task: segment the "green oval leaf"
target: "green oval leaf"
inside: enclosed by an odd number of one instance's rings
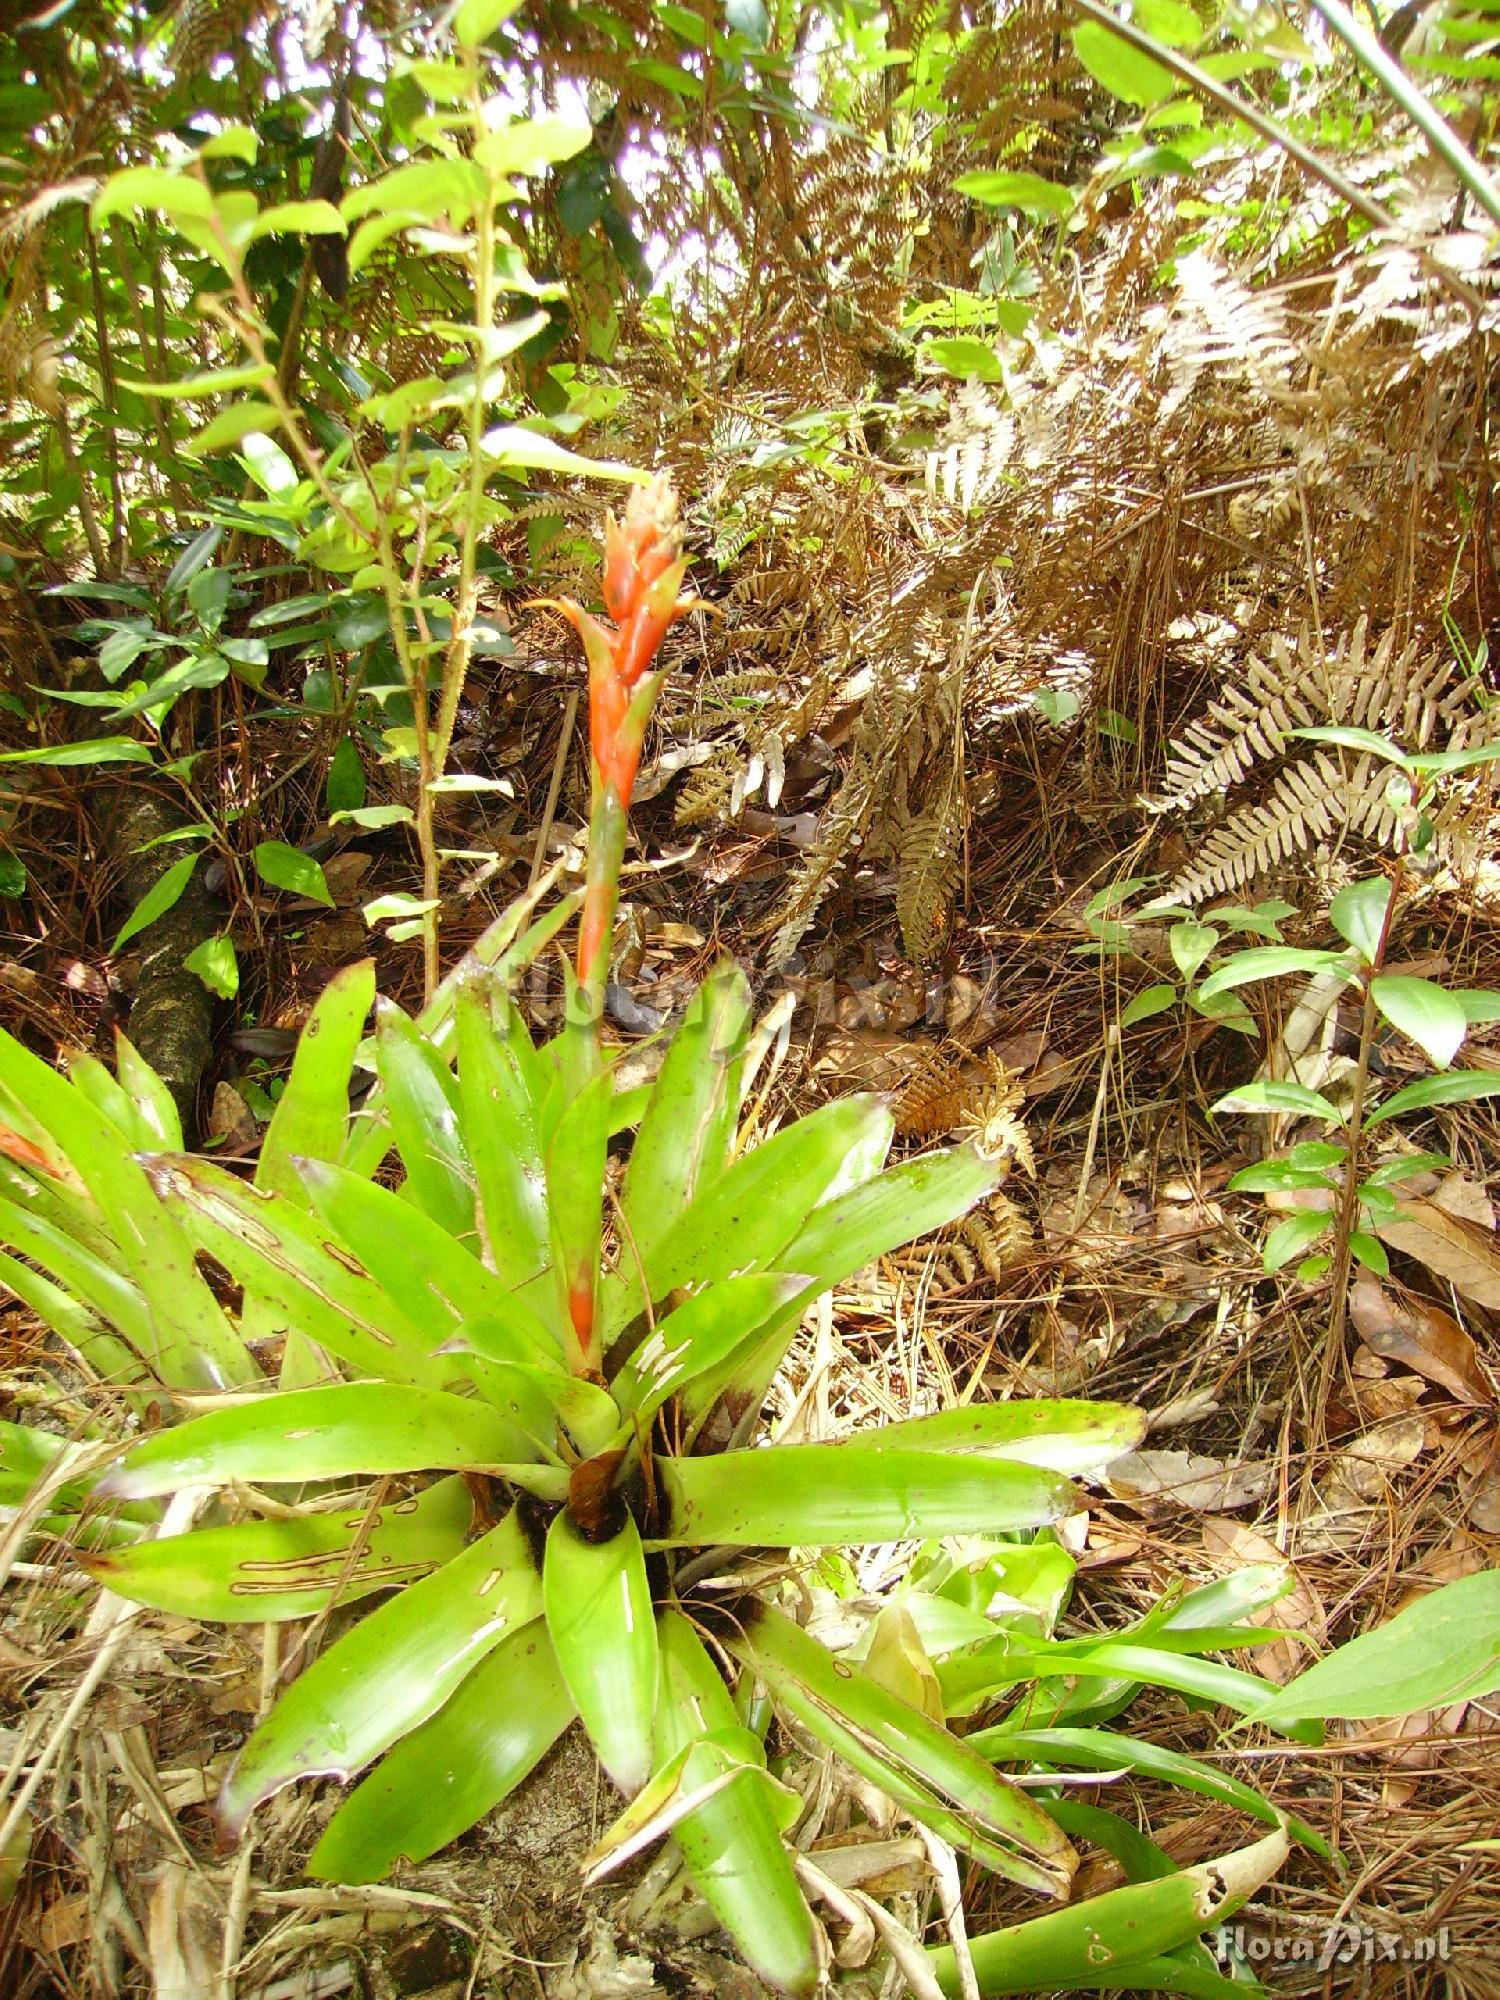
[[[176,904],[184,892],[193,873],[198,857],[196,853],[187,853],[170,865],[137,904],[117,935],[111,948],[112,953],[118,953],[125,943],[156,921]]]
[[[1153,104],[1169,96],[1175,86],[1172,72],[1101,25],[1090,21],[1073,28],[1071,37],[1077,58],[1098,84],[1123,101],[1142,106]]]
[[[1365,1118],[1366,1129],[1409,1111],[1476,1099],[1500,1093],[1500,1071],[1467,1070],[1421,1079],[1397,1091]]]
[[[285,843],[273,840],[260,842],[253,851],[252,858],[260,879],[270,887],[290,891],[332,908],[334,904],[322,869],[317,861]]]
[[[1424,1595],[1378,1627],[1343,1645],[1325,1659],[1308,1668],[1252,1712],[1252,1719],[1280,1726],[1305,1718],[1356,1720],[1400,1716],[1483,1696],[1500,1687],[1500,1570],[1488,1570],[1461,1578]]]
[[[1465,1038],[1469,1022],[1461,1000],[1436,983],[1415,976],[1381,974],[1372,979],[1371,992],[1381,1013],[1395,1026],[1417,1043],[1439,1069],[1447,1069]]]

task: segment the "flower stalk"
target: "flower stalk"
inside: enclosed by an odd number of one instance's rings
[[[577,630],[588,661],[592,804],[586,887],[577,945],[576,972],[589,1017],[596,1027],[600,1017],[626,832],[627,816],[647,725],[664,675],[651,669],[659,646],[673,622],[698,602],[680,592],[688,563],[680,554],[676,494],[668,477],[660,476],[632,490],[622,523],[611,514],[606,525],[603,597],[613,628],[568,598],[542,600],[561,612]]]
[[[564,615],[579,634],[588,664],[592,794],[587,868],[575,963],[585,1065],[597,1065],[599,1032],[631,799],[647,727],[664,675],[653,663],[666,631],[698,601],[681,593],[687,565],[680,552],[676,494],[668,477],[660,476],[632,490],[622,522],[610,515],[606,525],[602,595],[612,626],[568,598],[541,600]],[[601,1230],[592,1229],[587,1247],[577,1244],[564,1278],[569,1339],[567,1357],[571,1372],[588,1378],[597,1374],[600,1360],[595,1326]]]

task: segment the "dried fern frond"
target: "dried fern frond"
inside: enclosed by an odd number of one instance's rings
[[[990,1160],[1013,1158],[1034,1178],[1035,1167],[1031,1143],[1020,1113],[1025,1089],[1017,1076],[992,1054],[977,1062],[941,1048],[929,1052],[898,1093],[893,1108],[897,1137],[921,1141],[952,1135],[968,1140]]]
[[[1234,891],[1319,841],[1357,835],[1384,846],[1394,841],[1402,823],[1389,791],[1390,764],[1372,754],[1306,744],[1289,731],[1342,725],[1384,735],[1406,751],[1428,748],[1437,738],[1456,746],[1491,725],[1474,704],[1474,684],[1450,653],[1425,652],[1414,643],[1397,651],[1390,631],[1369,651],[1364,618],[1329,652],[1320,652],[1305,628],[1296,647],[1275,639],[1268,661],[1252,660],[1242,684],[1227,686],[1171,747],[1164,789],[1146,804],[1155,812],[1180,811],[1242,783],[1258,764],[1280,765],[1266,798],[1238,808],[1207,835],[1191,865],[1176,875],[1159,900],[1182,903]],[[1437,829],[1438,851],[1450,851],[1462,816],[1448,806]]]
[[[942,1297],[963,1291],[984,1277],[1002,1283],[1031,1255],[1036,1237],[1028,1218],[1002,1190],[996,1190],[987,1201],[935,1236],[892,1255],[891,1264],[912,1282],[926,1286],[929,1296]]]
[[[1470,699],[1470,691],[1453,657],[1420,651],[1414,643],[1396,653],[1393,633],[1387,632],[1366,658],[1367,622],[1363,618],[1329,655],[1320,655],[1306,627],[1294,647],[1278,634],[1272,637],[1267,660],[1252,657],[1239,681],[1229,682],[1169,748],[1163,789],[1145,804],[1155,813],[1184,809],[1205,797],[1222,794],[1244,779],[1257,762],[1271,762],[1295,747],[1285,739],[1291,730],[1335,723],[1386,732],[1407,749],[1426,748],[1440,722],[1451,725]]]

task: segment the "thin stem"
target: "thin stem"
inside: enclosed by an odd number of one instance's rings
[[[1371,961],[1361,972],[1363,999],[1360,1038],[1349,1114],[1344,1179],[1335,1220],[1334,1252],[1330,1278],[1332,1298],[1329,1327],[1321,1359],[1315,1402],[1310,1413],[1307,1454],[1309,1488],[1313,1462],[1325,1439],[1327,1405],[1335,1370],[1343,1355],[1348,1309],[1348,1293],[1353,1257],[1351,1241],[1358,1217],[1363,1120],[1377,1012],[1372,985],[1383,964],[1404,879],[1406,860],[1404,848],[1398,852],[1381,927]]]
[[[128,544],[128,525],[125,495],[119,448],[118,399],[108,321],[96,242],[92,230],[85,230],[102,401],[110,420],[105,427],[106,450],[109,462],[112,516],[111,527],[113,574],[118,575],[122,571]]]

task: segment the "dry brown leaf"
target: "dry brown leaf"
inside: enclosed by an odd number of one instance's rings
[[[54,1955],[78,1945],[89,1933],[91,1922],[89,1892],[79,1891],[51,1902],[41,1914],[36,1926],[36,1937],[39,1948],[45,1953]]]
[[[1430,1302],[1411,1295],[1398,1297],[1369,1274],[1361,1274],[1352,1290],[1351,1309],[1354,1325],[1367,1346],[1383,1359],[1395,1361],[1446,1389],[1460,1401],[1478,1406],[1493,1403],[1493,1393],[1481,1369],[1474,1341],[1447,1312]]]
[[[1429,1443],[1429,1426],[1422,1414],[1414,1412],[1380,1424],[1349,1443],[1340,1455],[1343,1459],[1386,1468],[1399,1468],[1413,1463]]]
[[[1260,1503],[1270,1489],[1274,1468],[1268,1461],[1230,1463],[1192,1452],[1154,1449],[1126,1454],[1112,1462],[1104,1482],[1115,1497],[1139,1505],[1180,1508],[1203,1512],[1222,1512]]]
[[[1500,1430],[1491,1430],[1479,1442],[1468,1463],[1475,1477],[1465,1492],[1466,1516],[1470,1526],[1478,1533],[1488,1535],[1500,1533]]]
[[[359,883],[373,864],[373,853],[350,847],[335,854],[323,863],[324,878],[335,905],[346,906],[355,902]],[[316,902],[304,902],[290,907],[325,907]]]
[[[1485,1230],[1494,1230],[1497,1220],[1494,1205],[1484,1186],[1457,1169],[1444,1176],[1435,1189],[1430,1191],[1430,1199],[1449,1215],[1457,1219],[1470,1222]]]
[[[215,1085],[208,1123],[209,1136],[228,1142],[231,1149],[237,1150],[253,1147],[258,1139],[258,1126],[247,1102],[229,1082],[221,1080]]]
[[[1250,1624],[1294,1628],[1308,1635],[1309,1646],[1292,1639],[1280,1639],[1255,1649],[1248,1663],[1254,1671],[1280,1685],[1286,1683],[1307,1661],[1311,1645],[1321,1644],[1326,1632],[1326,1613],[1320,1599],[1301,1571],[1266,1536],[1229,1518],[1209,1517],[1201,1524],[1204,1551],[1228,1572],[1248,1565],[1277,1564],[1288,1568],[1294,1580],[1291,1590],[1276,1602],[1249,1615]]]
[[[1463,1296],[1492,1309],[1500,1306],[1500,1253],[1494,1231],[1448,1211],[1436,1198],[1410,1197],[1400,1203],[1396,1219],[1378,1222],[1376,1232],[1386,1245],[1416,1259],[1455,1287]]]
[[[213,1893],[200,1873],[179,1861],[168,1861],[152,1892],[148,1916],[148,1938],[156,2000],[201,2000],[216,1989],[222,1946],[223,1914]]]

